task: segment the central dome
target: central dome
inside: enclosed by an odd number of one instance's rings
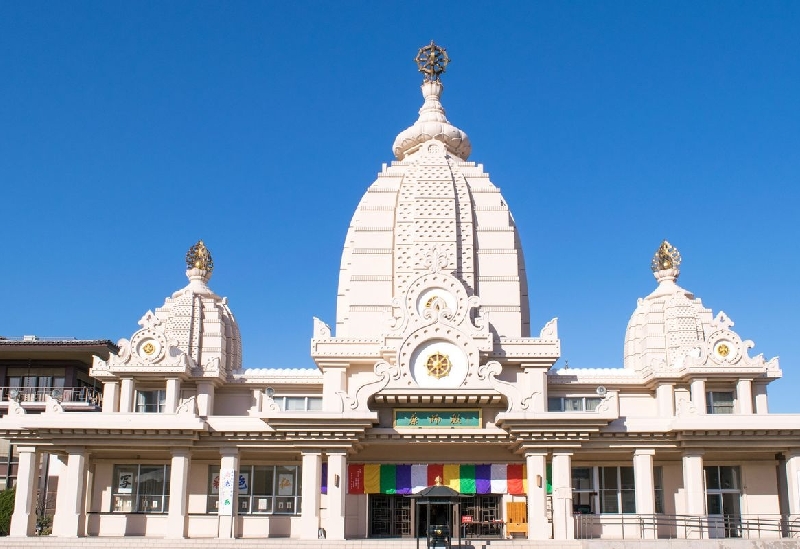
[[[440,269],[460,279],[469,295],[480,296],[482,314],[486,313],[496,334],[509,337],[527,337],[530,331],[527,284],[522,251],[517,231],[506,202],[481,165],[466,161],[471,147],[466,134],[448,122],[439,99],[442,88],[437,76],[442,70],[427,78],[422,86],[425,103],[415,124],[398,135],[393,147],[397,160],[385,168],[363,196],[351,221],[342,256],[337,303],[336,337],[376,338],[387,331],[396,306],[392,301],[402,295],[414,280],[429,271],[433,257]]]

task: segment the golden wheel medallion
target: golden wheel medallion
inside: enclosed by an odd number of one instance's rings
[[[153,343],[151,342],[147,342],[143,347],[143,351],[148,355],[152,355],[155,351],[155,347]]]
[[[436,352],[428,357],[426,364],[427,370],[430,375],[438,379],[445,377],[449,374],[452,367],[451,361],[448,356],[438,352]]]
[[[717,346],[717,354],[722,357],[727,357],[730,353],[730,349],[727,344],[722,343]]]

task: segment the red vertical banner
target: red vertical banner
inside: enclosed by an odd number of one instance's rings
[[[508,464],[507,469],[507,477],[508,493],[514,495],[525,495],[523,483],[523,464]]]
[[[348,464],[348,494],[364,494],[364,464]]]
[[[444,484],[444,468],[443,464],[429,464],[427,468],[427,480],[428,486],[432,486],[437,484],[437,476],[439,484]]]

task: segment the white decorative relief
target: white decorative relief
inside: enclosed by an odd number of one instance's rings
[[[176,414],[181,415],[190,415],[197,416],[198,413],[197,408],[196,399],[195,395],[190,397],[182,400],[176,410]]]
[[[540,339],[558,339],[558,321],[557,317],[547,322],[540,332]]]
[[[49,414],[54,413],[63,413],[64,411],[62,404],[59,400],[47,394],[45,401],[45,413]]]
[[[317,339],[322,338],[331,338],[331,331],[330,326],[318,318],[313,316],[313,338]]]
[[[15,400],[11,398],[8,402],[8,415],[23,415],[27,414],[26,410]]]
[[[397,365],[393,365],[385,361],[381,360],[376,363],[374,367],[374,375],[371,380],[356,387],[351,392],[338,391],[337,393],[340,397],[345,411],[353,410],[362,411],[369,411],[368,402],[370,397],[386,387],[392,380],[396,380],[400,378],[400,370]]]
[[[478,375],[479,379],[487,381],[492,388],[506,397],[507,405],[507,412],[518,412],[533,409],[534,405],[534,399],[541,396],[540,391],[533,391],[529,394],[523,394],[517,387],[517,385],[496,378],[502,373],[502,365],[497,361],[490,361],[478,368]]]

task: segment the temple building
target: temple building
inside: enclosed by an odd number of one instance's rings
[[[423,102],[417,121],[397,135],[392,148],[396,160],[384,167],[359,201],[346,235],[341,261],[335,323],[314,319],[310,350],[316,369],[245,368],[234,302],[215,294],[209,284],[215,264],[202,240],[186,254],[188,284],[141,318],[138,331],[96,355],[87,378],[98,390],[93,407],[72,406],[63,387],[29,403],[22,390],[6,392],[0,433],[18,450],[16,505],[10,535],[33,536],[39,469],[45,456],[57,464],[58,486],[51,534],[64,537],[141,535],[150,537],[348,539],[416,536],[434,522],[468,537],[579,538],[636,539],[746,537],[777,538],[800,535],[800,465],[800,415],[769,414],[767,385],[782,376],[778,360],[749,355],[754,343],[739,335],[724,312],[714,312],[678,283],[682,265],[680,252],[668,242],[653,242],[654,291],[634,302],[619,369],[553,369],[561,353],[557,319],[531,328],[524,253],[509,206],[481,164],[470,161],[471,145],[466,133],[449,122],[441,102],[447,53],[433,42],[419,52]],[[447,487],[457,496],[457,505],[420,504],[413,496],[433,486]],[[643,277],[650,251],[642,251]]]

